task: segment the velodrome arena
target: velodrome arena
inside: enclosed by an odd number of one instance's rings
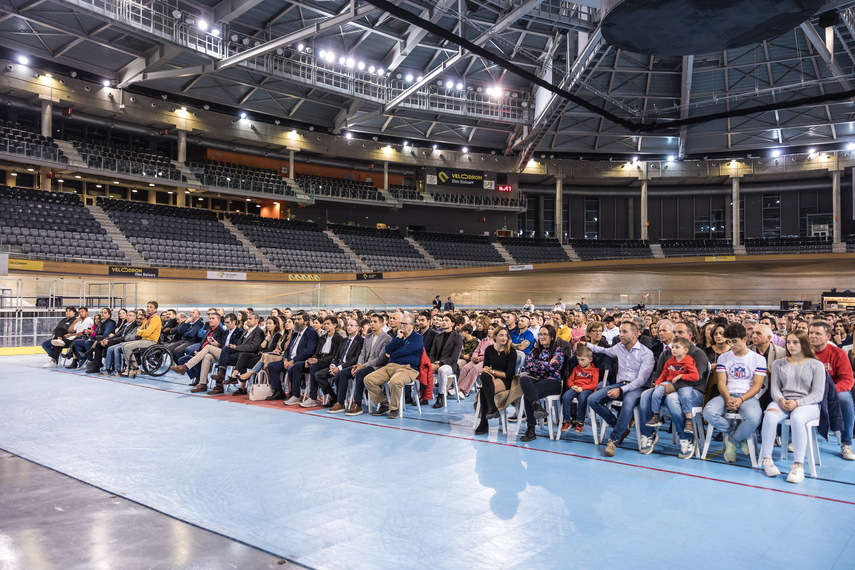
[[[772,568],[849,569],[855,565],[855,454],[852,449],[855,306],[855,2],[847,0],[578,0],[150,0],[0,0],[0,285],[0,570],[304,568]]]

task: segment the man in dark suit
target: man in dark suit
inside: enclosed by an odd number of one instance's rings
[[[461,336],[455,329],[455,324],[451,314],[445,314],[442,318],[442,332],[434,337],[428,356],[432,364],[433,373],[437,375],[439,380],[439,389],[434,408],[440,408],[444,406],[447,389],[447,379],[449,375],[458,374],[458,359],[461,352],[463,342]]]
[[[221,394],[224,392],[223,385],[223,381],[225,377],[225,372],[228,366],[236,364],[241,353],[257,353],[259,350],[264,339],[264,331],[258,325],[258,316],[252,312],[247,319],[247,330],[237,339],[232,339],[231,343],[223,347],[218,358],[217,371],[210,379],[215,382],[215,387],[207,394],[212,395]]]
[[[348,319],[346,327],[347,338],[342,338],[327,368],[318,369],[312,376],[312,384],[318,386],[323,394],[332,396],[325,407],[332,408],[339,405],[339,411],[344,411],[344,406],[337,403],[333,397],[332,384],[338,385],[339,375],[342,371],[348,369],[356,363],[363,347],[364,339],[359,334],[360,328],[357,319]]]
[[[371,330],[364,340],[357,362],[348,368],[343,368],[338,375],[337,390],[337,404],[328,412],[333,413],[344,411],[349,382],[352,378],[354,382],[351,407],[345,412],[349,417],[363,414],[362,403],[365,377],[386,363],[385,347],[391,341],[391,337],[384,332],[385,318],[383,314],[374,314],[371,318]]]
[[[269,379],[273,393],[267,400],[282,400],[285,396],[283,389],[282,374],[289,374],[288,379],[292,392],[292,399],[297,398],[291,405],[299,403],[300,387],[305,361],[313,355],[317,347],[318,341],[318,333],[308,324],[309,318],[305,311],[300,311],[293,316],[294,328],[291,339],[281,361],[272,362],[268,366]],[[293,391],[293,382],[296,377],[296,392]],[[295,373],[290,375],[293,367]]]
[[[172,352],[175,362],[184,355],[184,351],[193,344],[197,342],[197,337],[204,324],[200,316],[200,311],[197,309],[193,309],[190,314],[189,318],[179,325],[176,332],[175,341],[166,347]]]
[[[299,404],[303,407],[317,407],[318,385],[314,378],[316,372],[328,369],[344,337],[337,332],[337,319],[333,316],[326,316],[323,321],[322,327],[323,331],[319,338],[315,353],[304,363],[303,373],[308,372],[309,378],[307,385],[307,397]],[[298,373],[294,370],[293,374]]]
[[[447,299],[447,301],[444,305],[442,310],[447,312],[448,311],[454,311],[455,308],[450,295]]]
[[[179,359],[178,365],[171,367],[172,371],[182,375],[186,373],[197,383],[201,378],[206,378],[209,364],[202,367],[206,363],[205,356],[215,352],[218,356],[222,345],[225,341],[229,331],[220,324],[220,318],[218,313],[214,312],[209,315],[209,327],[198,350],[191,355],[187,354]],[[199,383],[191,392],[197,393],[207,390],[206,383]],[[230,314],[226,319],[232,318],[232,322],[237,323],[235,314]],[[236,326],[232,324],[232,330]]]
[[[432,306],[434,309],[438,310],[442,310],[442,303],[439,295],[437,295],[433,301]]]

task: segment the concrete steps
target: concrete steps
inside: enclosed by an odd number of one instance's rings
[[[575,251],[570,245],[562,245],[562,247],[568,255],[573,262],[578,262],[582,261],[581,259]]]
[[[270,272],[280,272],[281,270],[260,250],[235,226],[228,220],[222,220],[222,224],[241,242],[241,244],[248,248],[252,254],[261,261],[266,270]]]
[[[404,238],[426,259],[427,259],[434,269],[442,269],[443,267],[440,263],[427,252],[420,244],[410,237]]]
[[[113,222],[100,206],[92,205],[87,207],[98,222],[105,230],[107,234],[119,247],[125,254],[132,265],[148,266],[148,263]]]
[[[734,252],[735,255],[742,256],[747,255],[747,253],[746,249],[744,245],[740,244],[741,245],[735,245],[733,246]]]
[[[654,258],[665,258],[665,256],[660,244],[656,243],[656,244],[651,243],[650,248],[653,254]]]
[[[327,230],[324,233],[330,237],[357,265],[362,272],[372,272],[372,269],[357,255],[349,248],[345,242],[332,232]],[[291,186],[296,188],[295,183]]]
[[[503,245],[499,242],[494,242],[493,245],[503,258],[509,265],[517,265],[518,263],[510,254]]]
[[[68,167],[84,168],[88,168],[88,164],[84,161],[71,142],[55,139],[54,141],[60,149],[69,160]]]

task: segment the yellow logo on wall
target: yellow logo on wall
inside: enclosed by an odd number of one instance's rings
[[[44,267],[43,261],[26,260],[14,259],[9,259],[8,263],[8,267],[10,270],[15,269],[20,270],[39,271],[43,271]]]
[[[320,276],[317,274],[288,274],[288,281],[320,281]]]
[[[439,171],[438,178],[444,183],[448,181],[449,177],[447,173],[443,171]]]

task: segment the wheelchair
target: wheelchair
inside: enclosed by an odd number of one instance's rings
[[[164,376],[174,364],[174,358],[171,352],[165,344],[156,344],[144,348],[136,349],[132,352],[131,361],[129,364],[130,373],[135,377],[138,372],[154,377]]]

